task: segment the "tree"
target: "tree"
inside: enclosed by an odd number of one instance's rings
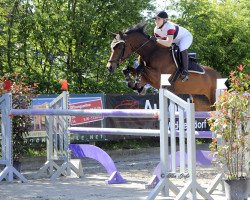
[[[136,24],[149,18],[145,13],[153,11],[154,7],[150,4],[151,0],[112,0],[102,1],[95,0],[2,0],[0,10],[0,75],[7,73],[19,72],[28,76],[28,83],[39,83],[39,93],[60,93],[59,79],[68,79],[70,93],[118,93],[133,92],[126,87],[121,70],[112,75],[108,73],[105,66],[110,55],[110,44],[112,40],[109,31],[115,32],[123,31]],[[174,21],[190,29],[194,36],[194,40],[191,50],[198,52],[202,64],[211,66],[226,75],[231,71],[231,67],[241,64],[248,65],[250,61],[249,48],[250,33],[248,12],[250,8],[250,3],[246,0],[217,1],[195,0],[180,0],[172,3],[167,10],[174,9],[178,13],[170,17]],[[153,34],[153,21],[149,21],[148,34]],[[131,64],[131,59],[123,65]]]
[[[181,0],[179,1],[172,1],[172,8],[175,8],[179,15],[172,16],[177,22],[186,27],[193,33],[194,39],[192,47],[191,45],[191,50],[198,52],[203,64],[211,66],[227,76],[234,66],[239,64],[250,65],[250,55],[249,51],[250,45],[250,20],[249,15],[250,5],[249,1],[245,0],[240,1],[236,0],[213,1],[201,0]]]
[[[110,53],[110,44],[112,39],[109,34],[108,30],[114,32],[125,29],[139,22],[143,19],[141,11],[146,9],[150,9],[149,0],[129,0],[125,3],[121,0],[111,0],[107,1],[91,0],[41,0],[37,1],[33,0],[5,0],[0,11],[2,24],[3,29],[0,42],[1,53],[0,64],[2,73],[19,71],[28,75],[30,82],[38,82],[40,93],[50,93],[59,92],[60,88],[58,83],[60,79],[67,79],[69,83],[70,92],[83,93],[87,92],[91,93],[98,92],[124,92],[128,90],[125,84],[121,81],[116,80],[123,80],[121,72],[114,77],[109,75],[105,67]],[[110,84],[113,80],[114,84]]]

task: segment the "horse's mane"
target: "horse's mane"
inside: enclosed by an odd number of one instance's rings
[[[149,37],[144,31],[146,24],[147,23],[140,23],[132,27],[125,31],[125,34],[130,34],[131,33],[138,32],[142,34],[146,37],[148,38]]]

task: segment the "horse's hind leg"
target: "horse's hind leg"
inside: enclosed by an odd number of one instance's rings
[[[211,93],[210,100],[211,105],[213,105],[216,101],[216,91],[214,91]]]
[[[211,88],[210,93],[205,94],[205,95],[207,99],[207,103],[205,104],[209,104],[210,110],[214,110],[213,106],[216,100],[216,92],[213,88],[212,90]]]
[[[212,90],[210,94],[210,97],[208,98],[210,103],[211,109],[212,110],[216,109],[213,107],[215,106],[213,106],[216,101],[216,91],[214,90]]]
[[[205,111],[211,111],[211,104],[208,98],[206,97],[208,96],[202,95],[192,95],[193,99],[193,102],[195,106],[195,111],[200,111],[198,112]]]
[[[211,105],[212,106],[216,101],[216,89],[214,88],[210,88],[210,90],[208,90],[208,94],[206,94],[207,98],[208,98]]]

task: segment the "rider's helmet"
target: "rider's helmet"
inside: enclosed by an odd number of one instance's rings
[[[164,11],[158,11],[153,18],[156,19],[154,18],[158,17],[165,19],[168,19],[168,14]]]

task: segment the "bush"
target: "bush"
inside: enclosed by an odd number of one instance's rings
[[[35,95],[36,89],[35,91],[36,85],[32,86],[27,86],[28,84],[24,81],[27,80],[25,76],[18,74],[8,74],[0,77],[0,84],[2,85],[0,93],[1,95],[7,92],[11,92],[12,94],[12,108],[15,109],[27,109],[30,107],[32,99]],[[25,136],[27,136],[28,132],[31,128],[32,124],[32,117],[30,116],[16,116],[12,118],[12,122],[13,144],[13,160],[15,161],[19,161],[22,156],[27,153],[28,149],[28,147],[24,140]]]

